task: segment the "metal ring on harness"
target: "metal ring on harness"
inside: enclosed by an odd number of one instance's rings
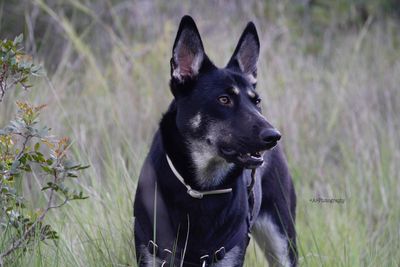
[[[209,255],[207,254],[200,257],[200,259],[201,267],[206,267],[207,262],[209,259]]]
[[[151,240],[149,240],[148,246],[148,250],[151,255],[157,255],[158,251],[158,245],[154,242]]]
[[[215,251],[214,255],[214,259],[216,262],[220,261],[224,258],[226,253],[225,248],[226,247],[221,247],[221,248],[216,251]]]

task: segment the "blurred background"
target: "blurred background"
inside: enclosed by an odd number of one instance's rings
[[[298,196],[297,225],[300,266],[400,266],[400,211],[397,204],[400,191],[400,3],[396,0],[343,0],[221,1],[67,0],[0,0],[0,38],[13,38],[23,32],[26,52],[32,56],[35,63],[44,65],[47,75],[33,81],[34,87],[28,91],[16,90],[8,92],[0,106],[0,127],[4,126],[15,114],[15,99],[27,99],[35,104],[47,104],[41,119],[56,135],[72,137],[75,157],[92,166],[78,184],[90,198],[55,212],[48,219],[61,236],[56,247],[43,244],[18,259],[15,266],[135,266],[132,227],[132,203],[139,171],[161,117],[172,98],[168,85],[171,50],[180,19],[185,14],[191,14],[197,23],[207,53],[217,66],[223,67],[230,57],[245,25],[251,20],[255,22],[260,36],[261,52],[258,68],[258,88],[266,116],[283,134],[283,143]],[[266,262],[256,245],[251,242],[245,266],[267,266]],[[319,198],[344,199],[344,203],[316,203],[309,200]],[[32,202],[40,201],[40,191],[27,191],[24,196]]]

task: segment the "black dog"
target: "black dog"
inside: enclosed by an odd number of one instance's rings
[[[285,158],[277,142],[281,137],[280,133],[270,125],[261,113],[260,98],[255,90],[259,41],[255,26],[250,22],[245,29],[231,59],[225,68],[217,68],[205,54],[201,38],[192,17],[186,16],[182,18],[174,44],[171,65],[171,77],[170,86],[174,99],[163,117],[140,175],[134,206],[135,226],[135,239],[137,259],[140,266],[212,266],[242,266],[251,233],[264,252],[270,264],[274,266],[297,266],[297,257],[294,222],[295,218],[296,196]]]

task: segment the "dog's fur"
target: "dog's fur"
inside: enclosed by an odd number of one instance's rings
[[[174,98],[162,119],[141,172],[134,204],[136,254],[140,266],[161,266],[202,266],[204,254],[209,256],[205,266],[242,266],[250,232],[263,251],[271,266],[297,266],[297,256],[294,223],[295,219],[296,199],[294,188],[281,147],[277,142],[280,138],[279,132],[272,127],[261,113],[260,101],[256,91],[257,63],[260,45],[255,26],[250,22],[245,29],[229,62],[225,68],[217,68],[205,53],[199,33],[192,18],[186,15],[181,21],[173,48],[170,87]],[[167,161],[167,154],[177,171],[191,188],[201,191],[232,188],[232,192],[205,196],[201,199],[191,197],[184,186],[177,178]],[[256,169],[254,184],[248,193],[248,187],[252,180],[251,175],[252,169]],[[223,246],[226,253],[222,259],[215,256]]]

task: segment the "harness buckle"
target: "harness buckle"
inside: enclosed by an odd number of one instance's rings
[[[188,189],[187,192],[190,196],[194,198],[201,199],[203,198],[203,194],[202,193],[192,189]]]
[[[151,239],[148,244],[148,250],[151,255],[157,255],[158,251],[158,246],[155,242],[154,243]]]
[[[207,254],[200,257],[200,259],[201,267],[206,267],[209,260],[209,255]]]
[[[215,250],[214,257],[214,258],[216,262],[220,261],[224,258],[226,253],[225,248],[226,247],[221,247],[221,248],[216,251]]]

